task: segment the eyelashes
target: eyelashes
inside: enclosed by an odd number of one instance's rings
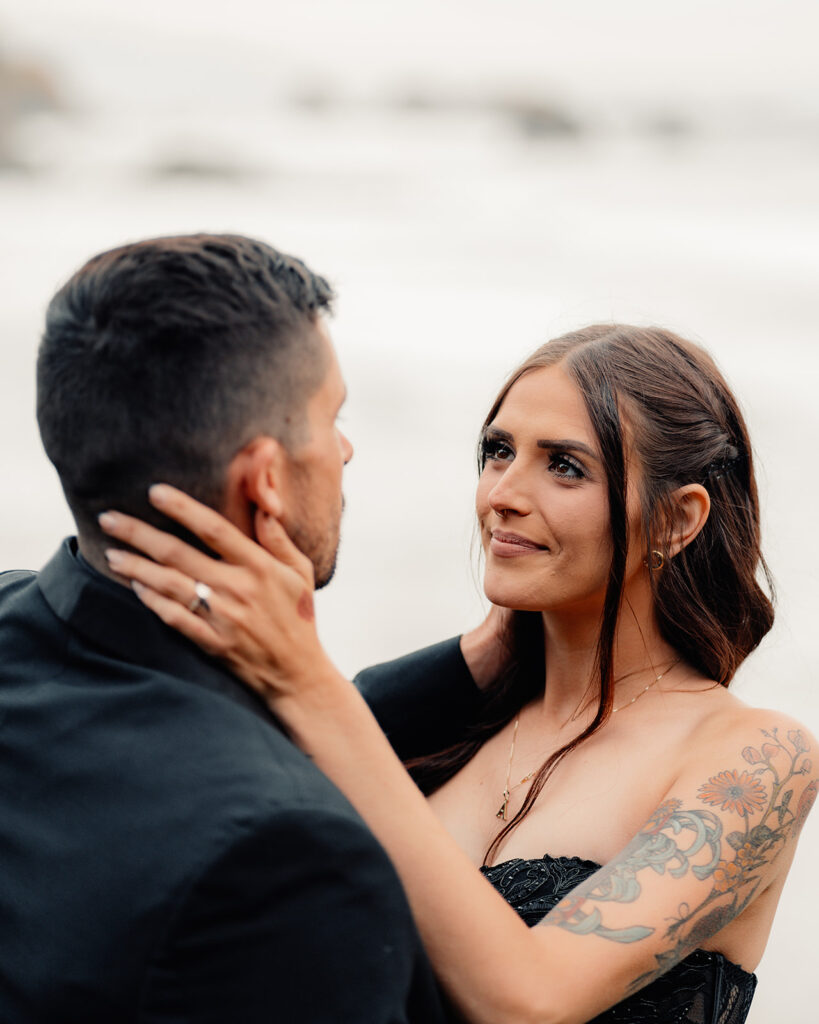
[[[565,479],[579,480],[585,478],[586,474],[581,464],[572,457],[565,453],[554,453],[550,461],[549,468],[556,475]]]
[[[582,464],[575,458],[566,452],[552,451],[549,456],[548,470],[560,479],[577,481],[586,478],[587,474]],[[507,441],[489,436],[484,436],[480,443],[480,463],[482,470],[488,462],[511,462],[515,457],[514,449]]]
[[[499,439],[485,436],[481,438],[480,447],[480,462],[482,469],[488,461],[510,461],[514,456],[514,452],[509,444]]]

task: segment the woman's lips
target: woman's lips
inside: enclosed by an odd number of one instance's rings
[[[489,547],[491,553],[499,557],[515,557],[538,553],[549,549],[523,537],[512,533],[500,531],[492,531]]]

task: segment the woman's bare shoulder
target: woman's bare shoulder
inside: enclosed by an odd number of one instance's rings
[[[781,735],[800,732],[811,741],[814,751],[819,747],[819,741],[804,722],[774,708],[759,708],[742,699],[734,690],[720,684],[716,680],[697,675],[686,680],[684,688],[672,687],[668,695],[675,695],[681,701],[670,709],[673,715],[683,717],[694,733],[699,734],[706,743],[722,740],[734,742],[746,735],[776,730]]]
[[[800,752],[816,751],[819,747],[819,741],[805,723],[781,710],[751,705],[732,692],[720,687],[720,694],[715,693],[702,720],[703,738],[720,749],[726,746],[732,747],[740,743],[743,750],[746,745],[785,742],[799,748]]]
[[[709,701],[710,707],[692,731],[686,755],[682,760],[676,785],[696,795],[705,805],[725,811],[745,824],[745,828],[758,827],[757,838],[777,833],[783,838],[795,838],[802,826],[819,791],[819,741],[803,722],[779,710],[754,707],[727,692]]]

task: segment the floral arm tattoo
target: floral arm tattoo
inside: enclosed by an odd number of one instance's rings
[[[647,870],[681,879],[690,871],[699,881],[711,881],[711,889],[696,907],[683,902],[665,930],[666,948],[656,954],[657,968],[636,978],[629,991],[635,991],[662,974],[735,918],[748,906],[761,881],[760,872],[778,856],[789,838],[796,835],[806,819],[819,788],[817,777],[801,788],[793,781],[812,772],[809,748],[801,730],[789,730],[784,741],[776,728],[760,731],[764,739],[760,747],[746,745],[741,754],[750,769],[720,771],[699,787],[698,800],[740,818],[744,826],[726,833],[724,839],[731,852],[723,857],[723,819],[707,808],[683,809],[682,801],[668,798],[658,807],[623,853],[561,901],[542,922],[580,934],[593,934],[620,943],[634,943],[653,935],[657,929],[638,924],[616,930],[603,925],[603,911],[595,904],[635,902],[641,894],[640,873]]]

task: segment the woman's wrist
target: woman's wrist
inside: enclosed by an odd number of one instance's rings
[[[278,680],[272,686],[270,680],[262,680],[260,689],[269,708],[286,728],[292,740],[303,750],[309,752],[311,741],[321,729],[324,722],[332,732],[337,730],[336,721],[341,709],[351,693],[358,693],[350,682],[327,657],[306,667],[298,675],[289,677],[286,687],[282,687]]]

